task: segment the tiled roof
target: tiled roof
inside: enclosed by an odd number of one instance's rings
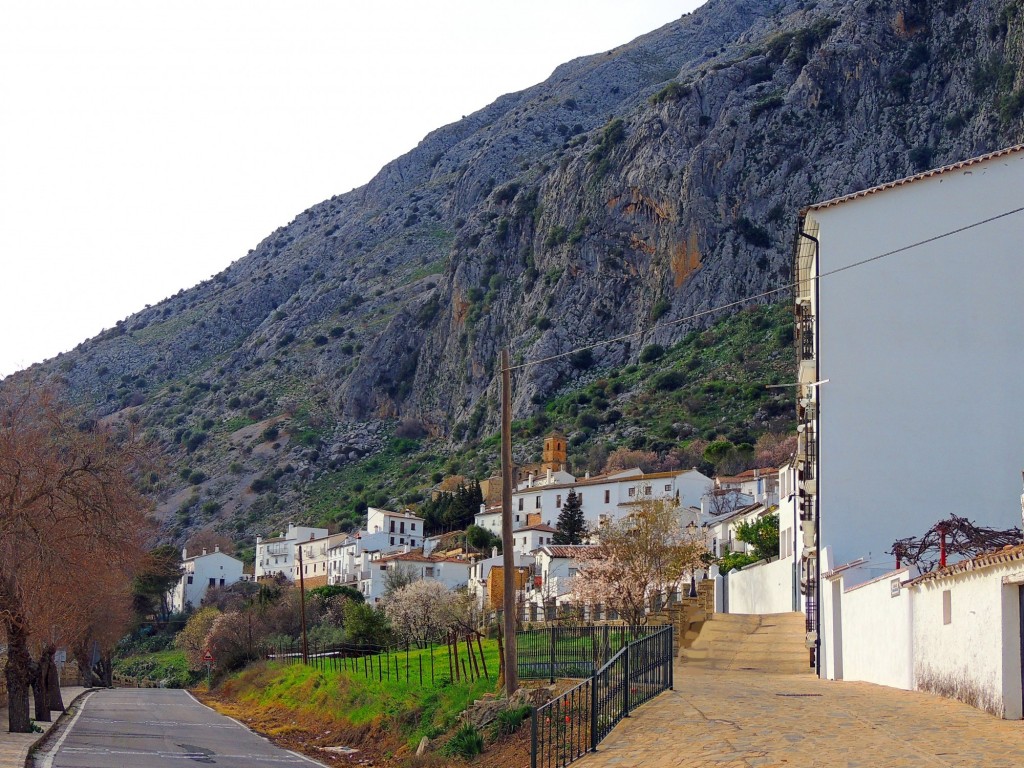
[[[917,174],[836,198],[811,205],[804,209],[802,213],[831,207],[851,200],[860,198],[927,178],[963,169],[982,162],[1024,151],[1024,144],[1019,144],[935,169],[930,170]]]
[[[561,558],[575,558],[586,557],[597,553],[601,549],[597,546],[589,545],[544,545],[537,551],[544,551],[552,557]]]
[[[517,529],[512,533],[516,533],[526,531],[537,531],[549,533],[553,533],[557,532],[557,529],[547,524],[534,524]]]
[[[750,469],[733,476],[724,476],[718,478],[719,482],[744,482],[744,481],[770,477],[778,473],[778,468],[766,467],[764,468]]]
[[[429,563],[442,563],[446,562],[459,563],[469,566],[468,560],[456,558],[433,557],[423,555],[422,550],[418,549],[405,553],[397,553],[380,557],[372,562],[377,563],[396,561],[420,562]]]
[[[1000,549],[982,553],[972,558],[966,559],[940,569],[929,572],[909,581],[910,586],[969,571],[1000,564],[1024,560],[1024,543],[1015,545],[1007,545]]]

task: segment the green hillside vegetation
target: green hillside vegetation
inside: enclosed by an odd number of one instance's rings
[[[614,369],[590,369],[577,381],[565,384],[553,399],[537,405],[535,416],[513,422],[513,444],[516,462],[539,461],[542,438],[555,429],[569,437],[571,470],[600,472],[608,454],[619,447],[665,456],[674,451],[706,472],[733,471],[753,462],[753,446],[763,433],[791,433],[796,413],[792,390],[766,386],[792,380],[796,357],[792,346],[794,327],[788,302],[773,305],[753,307],[720,320],[706,330],[690,332],[680,343],[665,348],[653,343],[644,347],[636,364]],[[358,463],[324,473],[305,489],[300,505],[311,520],[352,528],[364,521],[366,506],[414,505],[430,498],[431,491],[444,474],[461,474],[480,480],[500,470],[498,433],[449,451],[442,442],[393,437],[381,452]]]

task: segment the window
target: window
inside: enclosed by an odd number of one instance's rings
[[[604,503],[608,504],[609,502],[610,504],[610,490],[605,490],[604,493]]]
[[[395,521],[391,519],[390,524],[390,532],[395,532]]]
[[[394,545],[395,543],[395,539],[392,535],[392,537],[390,537],[390,545]]]
[[[636,488],[632,487],[628,489],[628,496],[631,497],[635,497],[636,493]]]
[[[535,508],[540,510],[541,506],[541,497],[538,495],[535,499]]]
[[[216,579],[214,578],[209,578],[209,587],[215,587],[216,585]]]
[[[406,538],[402,537],[399,539],[399,543],[401,544],[405,544],[405,539]]]
[[[520,517],[517,513],[517,515],[515,515],[515,522],[518,523],[520,522]]]
[[[416,523],[414,522],[409,525],[411,525],[410,530],[413,532],[415,532],[416,528]]]
[[[380,567],[379,565],[380,571],[386,571],[387,569],[387,565],[381,565]]]
[[[187,578],[187,582],[188,584],[192,584],[193,582],[193,575],[188,575]]]
[[[672,488],[671,484],[667,484],[664,486],[664,490],[667,492],[671,492]]]
[[[404,521],[400,523],[400,530],[399,532],[404,534],[405,532],[405,523]]]
[[[652,486],[648,485],[644,487],[644,495],[651,495],[652,491]]]
[[[562,498],[561,494],[557,494],[559,495],[556,495],[556,508],[561,509],[562,505]]]
[[[518,508],[521,512],[524,508],[524,500],[523,498],[519,498],[518,503]]]
[[[425,576],[428,577],[433,577],[434,575],[434,568],[431,566],[429,566],[425,568]]]
[[[225,586],[225,580],[226,579],[222,578],[219,580],[219,584],[221,587]]]

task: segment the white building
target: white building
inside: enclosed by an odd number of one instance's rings
[[[474,598],[478,607],[482,608],[486,607],[488,596],[488,582],[492,575],[492,570],[496,567],[503,569],[504,565],[503,555],[499,555],[495,546],[490,557],[481,559],[471,557],[471,564],[467,589]],[[514,554],[513,561],[515,569],[532,568],[535,563],[535,557],[516,550]]]
[[[520,528],[537,524],[555,526],[564,503],[570,491],[574,491],[581,497],[583,516],[594,530],[602,524],[627,516],[638,502],[660,499],[673,500],[681,506],[697,506],[712,483],[711,479],[694,469],[668,472],[646,473],[637,468],[577,479],[566,473],[550,473],[539,481],[531,478],[523,482],[514,490],[512,500],[513,528]],[[501,536],[501,506],[483,508],[475,517],[475,524]]]
[[[539,607],[558,605],[571,601],[572,580],[577,574],[580,559],[585,559],[598,551],[597,547],[590,545],[544,545],[534,552],[535,562],[535,577],[529,597],[530,601]]]
[[[255,567],[254,573],[257,581],[264,578],[272,578],[280,574],[292,582],[297,577],[296,562],[296,545],[328,536],[328,529],[293,525],[289,523],[287,531],[275,538],[267,539],[256,537]]]
[[[386,533],[389,547],[401,547],[407,545],[411,548],[422,547],[425,533],[423,519],[414,515],[410,511],[396,512],[370,507],[368,511],[368,518],[366,531],[371,534],[378,533]]]
[[[1024,381],[1020,362],[1024,323],[1020,302],[1024,265],[1020,247],[1024,221],[1024,146],[1017,146],[811,206],[802,214],[795,263],[798,360],[798,497],[803,525],[802,540],[808,605],[814,605],[822,548],[828,546],[839,564],[864,557],[877,573],[893,567],[887,551],[897,538],[924,534],[936,521],[969,510],[980,525],[1004,529],[1016,524],[1017,481],[1024,462]],[[821,643],[833,642],[823,625]]]
[[[405,572],[414,580],[430,579],[438,582],[451,589],[466,587],[468,583],[471,564],[470,559],[462,558],[431,557],[423,555],[422,550],[386,554],[374,553],[373,557],[367,557],[364,561],[365,569],[361,572],[357,587],[363,594],[366,602],[372,604],[380,602],[387,588],[388,574],[400,570]]]
[[[170,592],[169,601],[172,612],[182,612],[188,607],[196,608],[200,606],[209,588],[228,586],[243,579],[243,562],[222,552],[217,547],[211,554],[204,549],[200,555],[189,556],[186,549],[182,549],[182,572],[179,581]]]

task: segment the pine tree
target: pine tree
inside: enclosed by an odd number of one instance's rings
[[[570,490],[558,518],[556,532],[552,538],[552,544],[575,545],[581,544],[586,533],[586,523],[582,509],[582,498],[574,490]]]

